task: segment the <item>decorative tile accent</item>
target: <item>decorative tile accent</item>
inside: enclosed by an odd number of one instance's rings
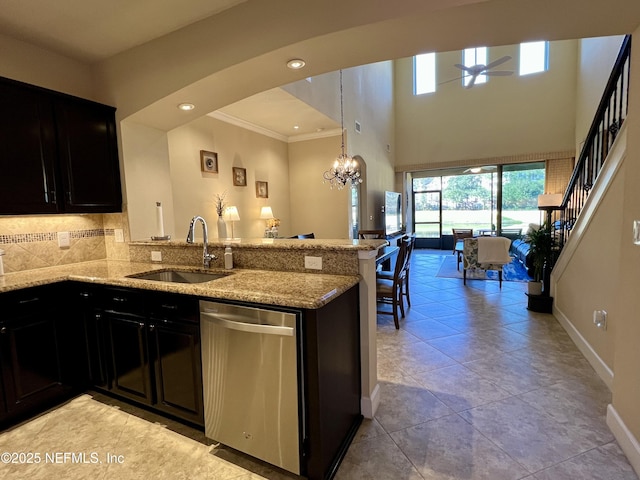
[[[57,241],[57,232],[48,232],[44,233],[35,233],[6,235],[0,235],[0,244],[14,244],[29,243],[45,241]],[[106,236],[107,234],[114,235],[114,229],[109,229],[110,233],[104,229],[93,229],[91,230],[87,230],[69,231],[70,239],[76,239],[97,237]]]

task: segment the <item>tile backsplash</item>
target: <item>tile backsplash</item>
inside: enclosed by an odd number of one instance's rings
[[[128,243],[115,243],[115,228],[123,228],[125,240],[129,239],[126,213],[118,214],[72,215],[20,216],[0,216],[0,249],[5,250],[4,263],[6,273],[109,258],[128,260]],[[58,232],[69,232],[69,247],[63,248],[58,247]]]

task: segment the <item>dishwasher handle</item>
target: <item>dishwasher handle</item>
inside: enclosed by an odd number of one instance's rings
[[[245,332],[262,334],[286,336],[294,336],[294,328],[290,327],[269,325],[240,322],[235,320],[229,319],[218,313],[215,314],[206,312],[201,312],[201,317],[214,324],[221,327]]]

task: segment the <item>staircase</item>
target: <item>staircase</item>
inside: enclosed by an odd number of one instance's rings
[[[572,176],[566,189],[560,209],[559,236],[559,248],[562,250],[574,228],[581,213],[587,204],[587,200],[601,172],[613,144],[627,116],[630,67],[631,35],[626,35],[608,81]]]

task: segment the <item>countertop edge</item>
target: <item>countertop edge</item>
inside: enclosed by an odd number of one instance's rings
[[[114,260],[96,260],[57,267],[48,267],[34,271],[9,273],[0,278],[0,293],[3,293],[68,281],[186,295],[210,299],[240,301],[259,304],[306,309],[318,309],[329,303],[360,282],[360,277],[356,275],[331,275],[253,270],[232,270],[231,272],[239,275],[236,280],[257,278],[262,285],[274,277],[283,276],[299,282],[320,280],[328,282],[328,286],[322,288],[322,294],[304,296],[294,291],[273,293],[268,287],[261,291],[250,286],[242,288],[242,282],[231,287],[218,280],[197,284],[184,284],[129,278],[125,275],[107,276],[92,275],[78,272],[55,272],[61,269],[67,270],[85,268],[107,268],[110,264],[126,269],[128,275],[147,271],[170,268],[186,270],[197,270],[192,267],[181,265],[151,264]],[[14,277],[22,276],[29,277],[7,285],[3,279]]]

